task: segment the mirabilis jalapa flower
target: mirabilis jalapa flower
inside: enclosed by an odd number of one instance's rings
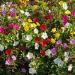
[[[4,71],[7,69],[11,69],[15,72],[18,71],[22,74],[22,72],[25,74],[29,74],[29,73],[33,75],[40,75],[38,71],[42,71],[40,72],[44,75],[48,75],[48,72],[45,71],[46,70],[49,71],[50,74],[57,74],[57,70],[53,68],[58,68],[58,73],[62,74],[61,73],[65,74],[64,69],[65,68],[67,68],[67,70],[66,74],[69,72],[67,71],[71,72],[73,68],[73,64],[69,63],[71,64],[67,65],[68,62],[72,51],[71,52],[72,48],[71,50],[72,46],[74,50],[75,44],[74,32],[75,30],[74,24],[75,14],[75,10],[70,9],[70,5],[69,7],[67,1],[66,2],[62,1],[59,2],[59,6],[57,3],[53,3],[51,5],[53,6],[50,6],[50,3],[54,1],[53,0],[35,0],[37,1],[29,0],[19,0],[21,4],[22,2],[24,6],[25,4],[25,8],[20,8],[20,6],[15,6],[18,4],[13,4],[12,2],[8,2],[5,4],[1,5],[0,10],[0,17],[3,19],[0,19],[0,25],[1,23],[0,30],[0,63],[1,61],[0,65],[3,67],[3,65],[7,65],[5,70],[4,68],[0,68],[3,69],[0,71]],[[32,67],[29,66],[30,63],[32,63],[32,60],[34,62]],[[8,33],[9,31],[9,34],[7,35],[3,33]],[[13,33],[13,31],[16,31],[16,34]],[[70,35],[71,32],[73,32],[73,35]],[[39,64],[38,69],[37,66],[36,68],[37,64]],[[45,68],[47,68],[45,70],[44,71],[44,67]],[[60,73],[60,68],[62,72]],[[28,68],[28,71],[25,69]],[[34,61],[37,60],[37,62]],[[50,67],[48,66],[49,64],[50,66]],[[2,63],[5,62],[4,64]],[[35,64],[36,62],[36,65],[34,65]],[[72,26],[74,27],[71,27]],[[12,67],[13,65],[13,68]],[[56,2],[56,0],[55,1]]]
[[[6,31],[4,27],[2,26],[0,26],[0,33],[5,33]]]
[[[67,10],[68,8],[68,6],[66,2],[62,1],[59,2],[59,3],[61,7],[63,7],[64,10]]]
[[[8,27],[14,29],[19,30],[20,28],[20,26],[18,24],[12,23],[8,25]]]

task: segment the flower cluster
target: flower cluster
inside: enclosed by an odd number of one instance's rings
[[[61,1],[59,2],[56,0],[56,4],[50,6],[50,2],[52,2],[53,1],[49,1],[47,2],[43,0],[36,0],[32,2],[33,1],[25,0],[18,0],[21,2],[19,3],[25,4],[29,2],[31,4],[27,4],[27,8],[25,5],[22,9],[19,5],[18,7],[19,4],[15,4],[12,2],[6,2],[6,3],[1,5],[0,8],[1,12],[0,10],[0,65],[1,63],[0,69],[4,69],[2,70],[0,70],[0,74],[2,75],[4,72],[11,74],[12,73],[16,75],[20,75],[24,74],[29,75],[58,75],[62,74],[66,75],[69,73],[71,73],[73,75],[75,74],[74,68],[74,61],[75,45],[75,28],[74,24],[75,18],[75,10],[70,9],[69,3],[64,1]],[[7,72],[6,71],[7,69]]]

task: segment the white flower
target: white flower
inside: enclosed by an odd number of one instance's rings
[[[19,39],[19,33],[16,34],[17,39]]]
[[[4,50],[4,46],[0,44],[0,51],[3,51]]]
[[[69,56],[69,52],[64,52],[64,56],[67,57]]]
[[[15,41],[13,44],[13,46],[17,46],[19,43],[19,41]]]
[[[67,10],[68,8],[68,6],[66,2],[64,2],[63,5],[63,9]]]
[[[37,43],[35,43],[35,49],[38,49],[39,48],[39,44]]]
[[[26,39],[27,41],[31,41],[32,39],[32,35],[26,35]]]
[[[45,54],[46,56],[50,56],[51,52],[49,48],[48,50],[45,51]]]
[[[24,10],[20,10],[20,13],[23,14],[25,13]]]
[[[68,61],[69,57],[65,57],[64,60],[66,63]]]
[[[49,10],[48,13],[51,13],[51,10]]]
[[[3,11],[6,7],[5,4],[2,4],[1,7]]]
[[[11,18],[11,16],[6,17],[10,20]]]
[[[73,66],[71,65],[73,64],[69,64],[68,69],[68,71],[72,71]]]
[[[70,23],[67,22],[64,26],[67,27],[69,27]]]
[[[36,70],[33,68],[29,68],[29,73],[33,75],[34,74],[36,74]]]
[[[64,61],[67,62],[69,58],[69,52],[64,52],[64,58],[65,56]]]
[[[26,57],[29,59],[32,59],[33,57],[33,53],[29,52],[28,53]]]
[[[64,33],[65,29],[65,27],[62,27],[62,33]]]
[[[46,32],[43,32],[41,37],[44,39],[48,38],[48,36]]]
[[[29,12],[25,12],[25,14],[27,17],[31,15],[30,14]]]
[[[60,58],[56,58],[55,60],[54,58],[54,63],[58,65],[58,67],[63,67],[64,63]]]
[[[35,34],[39,34],[37,33],[39,32],[37,28],[35,28],[34,31]]]

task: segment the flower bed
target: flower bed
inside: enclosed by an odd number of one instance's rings
[[[75,52],[75,15],[75,11],[73,6],[75,6],[75,2],[70,0],[69,2],[61,1],[55,0],[57,1],[51,1],[37,0],[33,1],[25,0],[19,0],[19,2],[6,2],[0,5],[0,75],[13,75],[11,74],[18,75],[64,75],[62,74],[67,75],[69,74],[74,75],[75,73],[75,62],[74,58]]]

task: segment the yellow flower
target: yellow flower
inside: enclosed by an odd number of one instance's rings
[[[29,3],[29,0],[19,0],[20,3],[19,4],[20,8],[24,7],[24,5],[25,7],[28,1]]]
[[[40,23],[38,22],[36,22],[37,26],[40,26]]]
[[[55,44],[54,43],[56,42],[55,39],[51,38],[51,43]]]
[[[52,33],[56,32],[56,28],[53,28],[51,32],[54,32]]]
[[[38,9],[39,6],[37,5],[33,5],[33,9],[35,10]]]
[[[19,0],[19,2],[24,3],[28,2],[30,0]]]
[[[60,1],[59,4],[59,5],[63,6],[64,1]]]
[[[25,31],[29,31],[30,28],[29,25],[25,25],[24,28]]]
[[[35,28],[37,25],[35,23],[31,23],[30,27],[31,26],[33,28]]]
[[[59,38],[60,37],[60,33],[55,33],[55,38]]]
[[[32,22],[32,20],[30,19],[28,19],[28,22]]]
[[[72,13],[68,10],[66,10],[65,13],[66,14],[68,15]]]
[[[28,22],[23,22],[22,26],[23,25],[24,28],[26,24],[27,26],[28,24]]]
[[[45,6],[48,4],[45,2],[42,3],[44,7]]]
[[[35,2],[39,2],[39,0],[35,0]]]

